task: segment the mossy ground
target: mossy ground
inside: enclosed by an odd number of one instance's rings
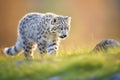
[[[120,50],[110,50],[109,52],[105,53],[99,52],[101,53],[93,53],[88,50],[78,50],[80,49],[68,52],[67,51],[63,52],[60,52],[58,56],[50,56],[46,55],[42,58],[37,54],[35,54],[35,59],[32,61],[25,61],[23,55],[18,56],[14,57],[5,57],[1,51],[0,55],[0,80],[50,80],[55,77],[57,77],[58,80],[89,80],[92,78],[96,78],[96,80],[103,80],[116,73],[120,72]]]

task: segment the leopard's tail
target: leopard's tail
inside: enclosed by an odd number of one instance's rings
[[[5,55],[9,56],[13,56],[19,53],[22,49],[22,41],[21,37],[18,37],[17,41],[15,45],[9,48],[4,48],[4,51]]]

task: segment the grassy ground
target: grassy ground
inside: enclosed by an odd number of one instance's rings
[[[35,55],[35,60],[31,61],[25,61],[23,56],[9,57],[5,57],[1,51],[0,56],[0,80],[105,80],[110,76],[116,73],[120,72],[120,50],[115,51],[113,50],[107,53],[92,53],[88,51],[82,50],[74,50],[76,51],[66,52],[62,52],[57,56],[49,56],[45,55],[44,58],[42,58],[38,57],[38,54]]]

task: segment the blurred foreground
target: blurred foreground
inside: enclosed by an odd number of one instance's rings
[[[111,50],[110,52],[106,53],[97,53],[99,54],[89,52],[89,49],[88,51],[84,50],[75,50],[77,51],[69,52],[64,52],[60,53],[57,57],[55,56],[49,56],[45,55],[44,58],[42,58],[38,57],[38,54],[36,54],[35,60],[31,61],[25,61],[22,56],[10,57],[11,58],[7,57],[7,59],[1,52],[0,55],[0,80],[120,80],[120,50],[115,50],[117,51]]]

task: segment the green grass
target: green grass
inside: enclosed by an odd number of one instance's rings
[[[25,61],[23,56],[9,57],[5,57],[2,52],[1,54],[0,57],[0,80],[51,80],[49,79],[55,77],[60,78],[57,80],[84,80],[92,78],[97,78],[97,80],[103,80],[114,74],[118,72],[120,72],[120,50],[112,50],[107,53],[94,53],[84,50],[74,50],[76,51],[66,52],[60,52],[58,56],[51,56],[45,55],[44,58],[40,58],[40,57],[37,53],[35,56],[35,60],[31,61]]]

